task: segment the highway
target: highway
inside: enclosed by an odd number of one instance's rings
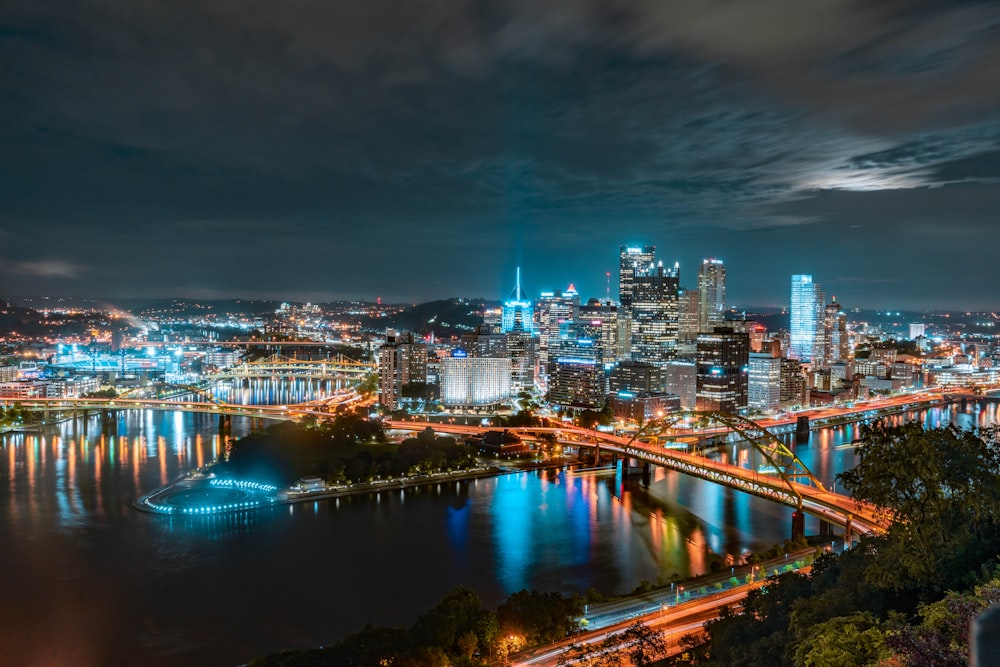
[[[609,636],[624,630],[637,621],[641,621],[648,627],[663,632],[667,641],[668,655],[675,655],[681,651],[679,640],[685,635],[701,631],[705,622],[717,617],[720,608],[741,602],[750,590],[762,586],[764,582],[758,581],[702,598],[692,600],[673,607],[661,608],[633,616],[626,620],[591,631],[584,632],[559,642],[511,656],[509,661],[512,666],[554,667],[568,648],[575,645],[591,645],[602,642]]]

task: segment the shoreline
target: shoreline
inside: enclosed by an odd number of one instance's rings
[[[454,481],[459,482],[552,468],[566,468],[574,464],[574,460],[565,458],[551,461],[531,461],[522,466],[506,465],[492,460],[489,465],[473,469],[445,472],[340,486],[315,491],[293,492],[286,489],[267,494],[246,492],[253,499],[212,508],[208,511],[200,511],[205,508],[193,508],[189,511],[178,506],[164,506],[156,502],[158,498],[186,489],[210,489],[213,478],[202,476],[194,476],[191,471],[171,482],[137,498],[131,503],[136,510],[163,516],[202,516],[254,510],[269,507],[340,498],[348,496],[416,488]]]

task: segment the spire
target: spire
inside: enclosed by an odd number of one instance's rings
[[[518,266],[516,270],[516,298],[519,302],[522,299],[520,281],[520,267]]]

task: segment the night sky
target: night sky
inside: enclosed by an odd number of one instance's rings
[[[728,264],[730,303],[786,305],[790,273],[809,273],[848,307],[995,309],[1000,279],[1000,9],[996,3],[793,0],[594,2],[572,0],[375,2],[218,0],[7,0],[0,11],[0,295],[258,297],[317,301],[349,297],[415,301],[458,295],[500,298],[510,292],[518,263],[530,295],[574,282],[584,297],[603,295],[621,243],[655,244],[664,263],[681,262],[681,284],[694,287],[701,258],[720,257]]]

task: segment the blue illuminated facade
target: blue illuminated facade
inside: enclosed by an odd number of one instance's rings
[[[788,357],[804,362],[810,362],[822,357],[823,347],[823,296],[819,284],[813,282],[812,274],[796,274],[791,277],[789,344]]]
[[[532,333],[534,326],[534,311],[532,301],[526,297],[521,288],[520,277],[520,268],[518,267],[515,287],[508,300],[503,303],[501,321],[501,329],[504,334],[513,331],[522,331],[528,333]]]

